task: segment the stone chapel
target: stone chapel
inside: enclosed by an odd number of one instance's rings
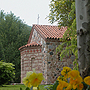
[[[33,71],[32,70],[34,67],[37,73],[43,73],[43,75],[45,79],[46,80],[41,83],[44,84],[53,84],[54,82],[60,74],[60,73],[64,66],[68,66],[72,68],[73,68],[73,62],[74,58],[73,54],[71,57],[66,57],[62,59],[64,60],[60,60],[60,53],[57,54],[56,51],[57,46],[61,44],[60,40],[59,39],[63,37],[63,35],[67,29],[67,27],[63,27],[59,28],[58,26],[44,25],[38,25],[36,24],[32,26],[32,28],[28,41],[27,45],[22,46],[19,48],[21,56],[21,84],[22,82],[22,78],[24,78],[25,77],[27,72],[29,71]]]

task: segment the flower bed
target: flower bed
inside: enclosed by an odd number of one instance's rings
[[[47,85],[47,90],[82,90],[84,87],[85,86],[88,88],[85,90],[90,90],[90,76],[85,77],[83,81],[82,77],[80,76],[80,72],[77,70],[71,70],[71,68],[67,67],[63,67],[63,70],[61,72],[61,76],[59,76],[53,86],[48,87]],[[23,78],[23,82],[26,87],[27,87],[26,90],[40,90],[39,85],[42,81],[43,79],[44,81],[44,78],[42,74],[43,73],[36,73],[35,70],[33,71],[27,72],[26,77]]]

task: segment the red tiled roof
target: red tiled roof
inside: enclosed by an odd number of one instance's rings
[[[51,38],[55,39],[56,37],[56,39],[64,37],[63,36],[63,35],[67,29],[67,27],[63,27],[63,25],[61,28],[57,26],[45,25],[35,25],[37,24],[33,25],[32,30],[30,34],[30,36],[28,42],[29,44],[30,42],[32,37],[31,37],[34,29],[39,33],[42,38],[46,39],[47,38]]]
[[[35,42],[31,42],[33,43],[30,43],[20,47],[19,50],[25,47],[37,46],[42,46],[42,45]]]

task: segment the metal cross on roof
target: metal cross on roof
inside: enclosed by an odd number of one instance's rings
[[[38,13],[37,24],[39,24],[39,18],[40,18]]]

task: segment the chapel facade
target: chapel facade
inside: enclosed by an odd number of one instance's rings
[[[28,41],[27,45],[22,46],[19,48],[21,55],[21,82],[22,84],[22,79],[27,75],[25,74],[29,71],[32,71],[33,67],[35,69],[37,73],[43,73],[43,75],[45,79],[46,80],[41,83],[44,84],[53,84],[56,80],[64,66],[67,66],[73,68],[73,65],[74,57],[72,54],[71,57],[66,56],[66,57],[62,59],[64,60],[60,60],[60,53],[56,53],[56,49],[58,45],[60,45],[62,43],[59,39],[63,37],[63,35],[67,29],[67,27],[63,27],[59,28],[58,26],[44,25],[33,25]]]

